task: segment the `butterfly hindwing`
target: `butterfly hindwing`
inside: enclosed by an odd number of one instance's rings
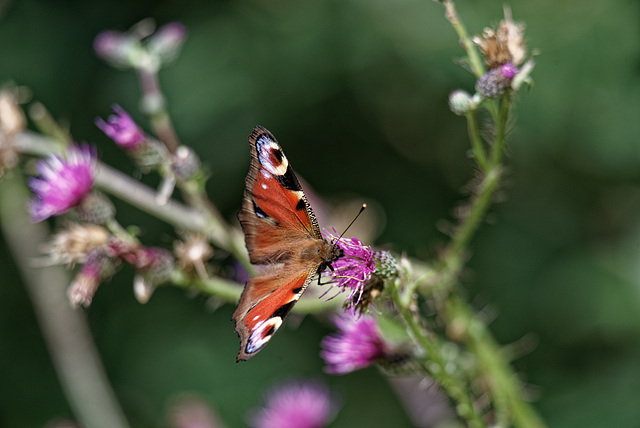
[[[337,248],[324,240],[312,210],[292,169],[279,144],[270,132],[258,125],[249,137],[251,152],[251,166],[247,178],[242,208],[238,216],[245,235],[245,240],[251,262],[257,265],[258,275],[248,281],[233,317],[241,342],[241,349],[237,360],[248,360],[265,345],[282,323],[315,274],[338,257]]]
[[[233,316],[236,321],[236,329],[241,339],[241,348],[237,360],[247,360],[264,347],[280,326],[290,311],[310,282],[311,276],[309,272],[305,272],[295,277],[263,276],[253,278],[248,281],[237,309]]]

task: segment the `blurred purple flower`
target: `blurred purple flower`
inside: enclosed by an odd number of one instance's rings
[[[328,387],[323,384],[316,382],[290,381],[272,389],[266,396],[265,406],[257,410],[250,416],[249,425],[255,428],[320,428],[325,426],[334,418],[337,411],[337,407],[330,394]]]
[[[322,340],[321,347],[322,347],[321,356],[327,364],[325,371],[332,374],[344,374],[367,367],[384,357],[388,353],[388,349],[379,333],[375,319],[369,316],[363,316],[357,317],[353,314],[346,313],[342,316],[337,317],[333,320],[338,329],[337,333],[326,337]]]
[[[95,150],[86,144],[81,146],[73,145],[68,149],[66,159],[58,155],[51,155],[45,160],[40,161],[37,167],[41,177],[29,179],[29,185],[35,194],[30,203],[30,210],[33,221],[38,222],[50,217],[62,214],[80,203],[89,193],[93,184],[96,164]]]
[[[93,45],[94,50],[97,55],[106,61],[118,67],[126,67],[130,66],[130,62],[128,56],[130,50],[133,42],[130,36],[125,33],[111,30],[107,30],[100,33],[95,37]]]
[[[484,98],[495,98],[503,94],[510,86],[512,80],[518,72],[518,68],[510,62],[507,62],[495,68],[491,69],[477,80],[476,85],[476,91]]]
[[[183,24],[179,22],[171,22],[159,28],[148,40],[148,47],[149,51],[159,56],[164,61],[171,61],[177,56],[186,38],[186,30]]]
[[[123,149],[129,151],[133,151],[144,145],[147,140],[147,136],[137,125],[130,115],[117,104],[112,106],[112,108],[115,114],[109,116],[106,122],[101,118],[97,118],[95,122],[96,126],[104,132],[109,137],[113,140]]]
[[[375,270],[375,264],[373,260],[373,250],[368,246],[363,245],[357,238],[339,238],[334,228],[333,234],[325,229],[324,236],[337,244],[339,248],[343,251],[344,255],[331,264],[333,268],[331,282],[342,291],[349,290],[349,295],[346,300],[354,299],[357,294],[357,299],[352,303],[357,304],[361,297],[366,284],[370,279]]]

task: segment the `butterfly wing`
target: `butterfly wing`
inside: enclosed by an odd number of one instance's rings
[[[241,342],[241,349],[237,360],[246,360],[256,354],[269,340],[282,323],[294,304],[299,298],[329,252],[330,245],[323,239],[315,217],[298,181],[281,148],[271,133],[262,127],[256,127],[249,138],[251,149],[251,166],[247,178],[242,209],[238,216],[244,232],[247,249],[252,263],[264,266],[260,274],[248,281],[233,317]]]
[[[259,276],[248,281],[237,309],[234,313],[233,318],[236,322],[236,330],[241,340],[241,348],[236,360],[248,360],[265,346],[280,326],[308,285],[314,272],[297,272],[293,275],[285,276],[277,274]]]

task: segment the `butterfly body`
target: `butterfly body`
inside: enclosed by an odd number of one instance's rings
[[[237,308],[232,317],[236,325],[236,330],[241,340],[241,348],[236,360],[248,360],[266,345],[310,283],[316,274],[320,274],[341,256],[341,250],[323,238],[315,216],[292,169],[281,148],[271,133],[264,128],[257,126],[249,137],[251,149],[251,166],[247,178],[242,208],[238,216],[245,235],[245,240],[251,262],[256,265],[257,275],[247,282]]]

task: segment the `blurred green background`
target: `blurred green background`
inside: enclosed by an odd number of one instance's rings
[[[135,169],[93,124],[96,116],[106,117],[116,101],[146,126],[138,107],[139,93],[134,73],[113,70],[92,54],[93,37],[103,29],[125,30],[143,18],[154,17],[160,25],[175,20],[185,23],[189,36],[179,60],[160,74],[181,141],[194,147],[212,172],[208,194],[230,220],[239,209],[249,157],[246,138],[255,124],[266,126],[277,136],[298,173],[329,201],[352,196],[376,200],[386,213],[386,226],[376,242],[418,258],[432,256],[446,239],[437,226],[451,215],[473,175],[464,120],[447,111],[447,95],[456,88],[473,90],[473,77],[453,62],[462,53],[440,5],[426,0],[211,1],[71,1],[20,0],[0,2],[0,80],[24,85],[62,121],[68,123],[75,138],[97,143],[102,159],[131,174]],[[532,91],[520,93],[509,149],[509,175],[500,200],[473,243],[473,253],[465,280],[470,300],[493,317],[491,328],[501,343],[511,343],[525,336],[536,346],[515,363],[544,418],[554,427],[637,427],[640,416],[640,217],[640,3],[633,1],[512,1],[513,18],[526,22],[529,47],[539,50]],[[206,300],[172,288],[159,289],[146,306],[133,299],[131,272],[125,270],[100,289],[87,315],[109,377],[133,426],[163,426],[167,404],[183,390],[197,393],[214,406],[229,426],[241,426],[249,409],[259,406],[264,388],[285,377],[323,378],[341,398],[342,408],[333,426],[411,426],[400,404],[383,376],[374,368],[336,378],[322,375],[318,341],[332,328],[326,323],[308,316],[297,328],[283,328],[268,348],[249,363],[235,364],[238,341],[229,318],[234,308],[228,305],[212,311]],[[54,419],[72,417],[41,336],[32,307],[3,239],[0,243],[0,426],[39,427]],[[501,19],[503,0],[458,1],[458,10],[472,34]],[[118,202],[120,221],[141,226],[145,244],[170,246],[172,229]]]

